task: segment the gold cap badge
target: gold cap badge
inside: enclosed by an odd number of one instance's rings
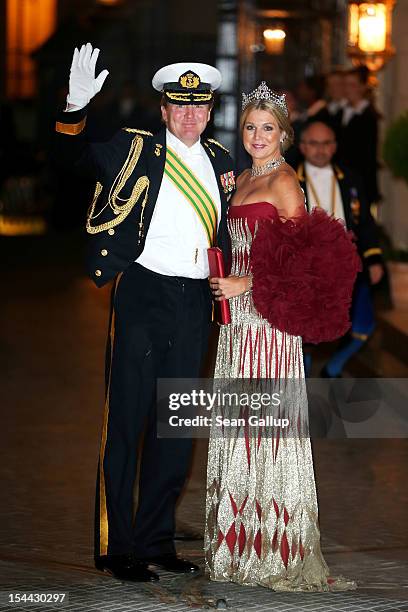
[[[191,72],[187,72],[180,76],[179,81],[179,83],[182,88],[195,89],[200,85],[201,81],[200,82],[200,78],[196,73],[189,71]]]

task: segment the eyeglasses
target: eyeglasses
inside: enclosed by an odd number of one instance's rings
[[[303,144],[313,147],[317,147],[321,146],[323,147],[327,147],[336,143],[335,142],[334,140],[319,141],[311,140],[307,140],[309,141],[302,141]]]

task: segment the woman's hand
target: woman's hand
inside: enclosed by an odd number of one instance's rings
[[[252,276],[244,276],[240,277],[231,275],[225,278],[216,278],[214,277],[209,279],[210,286],[215,300],[219,301],[232,298],[244,293],[250,289],[252,285]]]

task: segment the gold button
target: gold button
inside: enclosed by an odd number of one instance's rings
[[[97,269],[95,272],[95,275],[98,277],[100,277],[102,274],[101,270]]]
[[[108,231],[108,234],[112,236],[113,235],[115,234],[115,230],[112,228],[111,227]]]
[[[108,252],[106,249],[102,249],[101,251],[101,255],[103,256],[107,256]]]

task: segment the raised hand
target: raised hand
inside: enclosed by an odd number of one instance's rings
[[[86,45],[82,45],[80,49],[75,48],[70,71],[69,86],[69,92],[67,98],[67,102],[69,106],[81,108],[87,105],[92,98],[100,91],[105,80],[109,73],[105,68],[95,79],[95,67],[100,50],[97,48],[93,49],[91,44],[87,43]]]

